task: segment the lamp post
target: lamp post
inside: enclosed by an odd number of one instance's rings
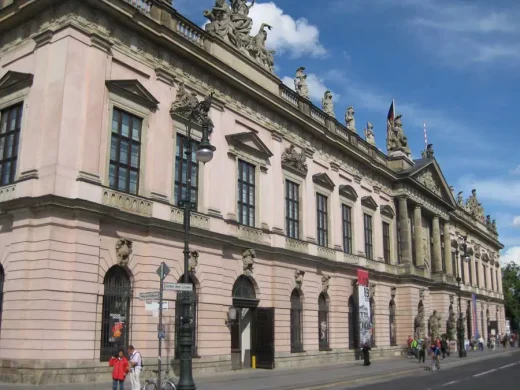
[[[459,358],[466,357],[466,351],[464,346],[465,332],[463,320],[462,310],[461,303],[461,280],[460,274],[458,270],[458,263],[456,265],[457,275],[456,279],[458,286],[458,311],[457,332],[458,342]],[[456,254],[457,263],[459,262],[459,247],[462,246],[463,252],[462,256],[462,260],[466,262],[469,260],[467,253],[467,236],[464,236],[457,239]],[[460,265],[462,268],[465,264],[461,261]]]
[[[188,107],[183,110],[187,115],[188,119],[186,139],[186,160],[187,168],[185,196],[179,204],[184,210],[184,272],[183,283],[189,283],[189,261],[190,255],[189,242],[190,218],[192,209],[195,209],[196,205],[191,198],[191,176],[192,160],[193,147],[192,143],[191,126],[192,122],[201,123],[202,127],[202,139],[198,146],[196,153],[196,158],[198,162],[207,163],[213,158],[213,153],[216,149],[209,141],[209,135],[213,128],[213,124],[209,116],[213,92],[202,101]],[[193,378],[192,369],[193,333],[192,307],[193,299],[193,292],[179,292],[178,296],[181,306],[181,314],[179,332],[180,370],[179,381],[176,388],[179,390],[195,390],[196,388]]]

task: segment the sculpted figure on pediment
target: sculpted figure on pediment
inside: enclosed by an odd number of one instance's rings
[[[368,143],[374,146],[376,146],[375,140],[375,136],[373,130],[373,126],[371,122],[367,122],[366,128],[364,129],[365,139]]]
[[[208,33],[221,39],[237,47],[241,47],[241,42],[238,38],[236,32],[235,27],[231,19],[231,9],[226,0],[215,0],[215,4],[211,10],[204,10],[203,15],[210,21],[205,28]]]
[[[418,176],[416,179],[428,189],[438,195],[441,196],[441,191],[437,183],[433,177],[431,169],[427,171],[425,171]]]
[[[290,167],[306,175],[308,171],[308,168],[306,162],[306,157],[304,151],[301,151],[299,154],[296,150],[294,144],[291,144],[282,154],[282,164]]]
[[[197,93],[193,91],[188,93],[183,82],[179,82],[176,96],[175,100],[172,104],[170,110],[170,114],[176,113],[183,116],[189,116],[190,112],[197,106],[199,102],[197,97]]]
[[[463,195],[463,191],[460,191],[457,196],[457,205],[462,208],[465,208],[464,204]]]
[[[297,94],[306,99],[309,99],[309,91],[306,79],[307,79],[307,76],[304,71],[305,71],[305,67],[299,67],[296,71],[296,75],[294,80],[295,90]]]
[[[476,189],[472,189],[472,195],[467,198],[466,203],[466,208],[471,214],[474,217],[482,222],[486,221],[485,220],[484,214],[484,210],[480,202],[478,201]]]
[[[270,30],[273,28],[267,23],[262,23],[257,34],[252,38],[248,47],[248,50],[252,57],[261,65],[267,68],[272,72],[274,71],[274,58],[275,50],[267,50],[265,43],[267,39],[267,33],[266,28]]]
[[[423,150],[421,154],[422,158],[432,158],[434,157],[434,153],[433,144],[428,144],[426,150]]]
[[[349,106],[345,114],[345,121],[347,129],[355,133],[357,133],[355,119],[354,114],[355,116],[355,111],[353,106]]]
[[[333,101],[333,97],[331,92],[332,91],[329,90],[325,91],[324,96],[322,99],[322,110],[327,114],[333,117],[335,117]]]
[[[251,31],[253,23],[252,19],[248,16],[250,9],[255,4],[255,0],[252,1],[251,5],[248,6],[246,0],[231,0],[231,20],[233,23],[236,31],[237,37],[242,41],[242,46],[246,46],[250,39],[249,35]]]
[[[389,120],[387,123],[387,148],[389,153],[396,152],[403,152],[408,158],[411,154],[410,147],[409,149],[407,138],[404,133],[402,122],[402,115],[397,115],[393,121]]]

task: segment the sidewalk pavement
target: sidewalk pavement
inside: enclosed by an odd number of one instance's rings
[[[371,366],[365,368],[360,361],[329,365],[323,365],[299,368],[267,370],[257,370],[249,369],[206,376],[200,376],[195,378],[196,385],[198,390],[301,390],[308,388],[318,388],[324,385],[346,381],[361,381],[379,377],[390,378],[396,376],[410,375],[417,371],[421,371],[430,366],[430,360],[427,356],[425,363],[418,364],[417,359],[396,358],[373,360]],[[0,390],[100,390],[104,389],[108,390],[112,388],[112,383],[92,383],[36,386],[11,384],[0,384]],[[494,351],[488,350],[482,351],[469,351],[466,359],[459,359],[457,353],[441,361],[441,367],[457,366],[484,359],[489,359],[503,354],[520,352],[519,348],[501,348]],[[128,380],[124,388],[131,388]]]

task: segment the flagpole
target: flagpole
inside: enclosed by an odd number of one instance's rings
[[[424,137],[425,146],[425,150],[427,149],[428,145],[427,134],[426,125],[426,121],[423,121]]]

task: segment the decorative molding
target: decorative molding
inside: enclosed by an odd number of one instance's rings
[[[396,287],[391,287],[391,298],[394,299],[395,299],[396,295],[396,291],[397,291]]]
[[[262,230],[242,225],[238,225],[238,233],[237,235],[239,239],[256,243],[263,243],[264,239]]]
[[[154,110],[159,106],[159,102],[139,81],[134,79],[135,80],[107,80],[105,83],[109,91],[122,96],[138,104]]]
[[[13,93],[20,90],[32,86],[34,75],[32,74],[9,71],[0,79],[0,96],[5,96]]]
[[[312,178],[314,183],[323,187],[331,191],[333,191],[335,187],[334,183],[326,173],[319,173],[312,176]]]
[[[326,258],[327,259],[331,260],[335,260],[336,256],[335,255],[336,251],[334,249],[318,246],[317,249],[317,253],[318,257]]]
[[[191,211],[190,214],[190,226],[196,228],[204,230],[210,230],[210,218],[204,215]],[[171,208],[170,221],[181,224],[185,223],[184,222],[184,210],[173,206]]]
[[[353,187],[349,185],[340,185],[339,187],[339,191],[340,195],[341,195],[355,202],[356,202],[358,198],[358,194],[357,193]]]
[[[125,238],[120,238],[117,242],[115,247],[116,249],[117,263],[121,266],[128,266],[129,260],[130,257],[133,252],[132,247],[133,242]]]
[[[176,77],[167,70],[164,68],[160,67],[155,69],[156,76],[157,80],[159,80],[170,86],[173,86],[175,78]]]
[[[440,188],[437,182],[434,178],[432,172],[433,171],[429,169],[421,172],[415,177],[415,181],[416,180],[426,188],[440,197],[442,197],[442,193]]]
[[[490,260],[490,259],[487,253],[482,253],[482,261],[487,262],[491,261]]]
[[[378,207],[377,203],[375,201],[372,196],[363,196],[361,200],[361,204],[366,207],[374,211],[376,211]]]
[[[243,151],[254,156],[258,157],[267,162],[269,158],[273,156],[273,154],[258,136],[255,132],[244,132],[224,136],[231,148],[228,153],[233,153],[238,149]]]
[[[322,284],[322,292],[326,294],[327,294],[330,286],[330,282],[331,276],[327,275],[323,275],[321,280]]]
[[[243,269],[243,273],[245,276],[249,276],[249,277],[253,275],[253,272],[254,260],[256,256],[256,253],[254,249],[245,249],[242,253]]]
[[[0,202],[3,202],[11,200],[15,198],[16,183],[11,185],[9,185],[2,187],[0,187]]]
[[[124,211],[149,217],[151,217],[152,213],[153,206],[153,202],[139,197],[116,191],[109,189],[104,189],[102,196],[102,204]]]
[[[296,151],[294,143],[287,147],[282,154],[281,159],[281,166],[303,177],[306,177],[308,172],[308,167],[306,163],[306,156],[303,150],[299,153]]]
[[[395,213],[392,207],[388,205],[382,205],[380,209],[380,213],[385,216],[391,219],[392,219],[395,217]]]
[[[196,269],[198,265],[199,252],[197,251],[191,251],[190,254],[189,258],[188,269],[189,273],[194,274],[196,273]]]

